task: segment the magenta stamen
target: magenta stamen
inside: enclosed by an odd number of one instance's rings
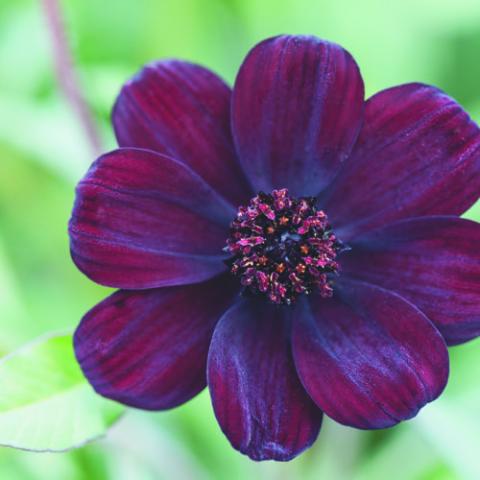
[[[295,198],[289,196],[287,189],[280,189],[268,194],[261,192],[251,200],[248,206],[240,206],[235,219],[232,223],[226,249],[232,256],[228,262],[233,275],[238,276],[246,292],[266,296],[272,303],[289,305],[295,302],[300,294],[317,292],[323,297],[332,296],[331,277],[339,268],[336,257],[342,246],[331,230],[326,214],[316,208],[314,198]]]

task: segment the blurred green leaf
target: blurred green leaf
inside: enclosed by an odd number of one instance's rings
[[[379,445],[363,457],[355,475],[353,480],[384,480],[385,476],[385,472],[389,471],[388,480],[414,480],[418,479],[438,462],[438,457],[435,452],[430,447],[419,435],[413,434],[411,428],[406,424],[395,427],[395,431],[389,430],[390,435]],[[404,460],[408,458],[407,462]]]
[[[101,436],[119,417],[123,411],[123,407],[98,396],[84,378],[74,356],[71,335],[59,334],[41,338],[3,358],[0,363],[0,445],[36,451],[61,451],[80,446]]]
[[[16,325],[25,314],[24,307],[22,303],[20,294],[4,248],[2,236],[0,231],[0,290],[2,293],[0,296],[0,311],[4,317],[9,319],[10,324]],[[12,332],[4,328],[0,328],[0,358],[10,350],[8,346],[12,344]]]
[[[5,96],[0,93],[0,104],[3,115],[0,119],[0,140],[36,159],[54,173],[69,181],[77,181],[84,173],[93,159],[75,118],[66,105],[56,98],[43,101],[26,101],[20,96]],[[28,142],[22,133],[24,130],[29,132]],[[51,140],[54,133],[56,140]]]
[[[477,480],[480,476],[480,458],[478,454],[478,440],[480,433],[480,425],[478,421],[480,417],[479,395],[477,390],[475,394],[454,399],[455,401],[443,399],[432,404],[416,419],[415,426],[420,433],[426,438],[439,454],[458,474],[460,478],[467,480]]]

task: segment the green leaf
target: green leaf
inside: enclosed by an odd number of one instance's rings
[[[102,398],[95,393],[85,379],[75,360],[72,343],[72,336],[67,334],[54,334],[43,337],[4,357],[0,362],[0,445],[35,451],[62,451],[81,446],[100,437],[120,416],[124,409],[118,404]]]

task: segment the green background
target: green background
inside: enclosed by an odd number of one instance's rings
[[[367,95],[401,82],[420,81],[437,85],[458,100],[476,119],[480,121],[480,2],[476,0],[363,0],[70,0],[64,2],[66,24],[82,84],[102,133],[103,149],[115,147],[109,120],[110,109],[121,84],[145,62],[164,57],[177,57],[202,63],[232,82],[245,53],[259,40],[280,33],[309,33],[340,43],[355,56],[363,73]],[[480,340],[451,349],[452,363],[450,383],[441,399],[423,409],[416,419],[387,431],[362,432],[337,425],[327,419],[315,447],[288,464],[254,463],[231,449],[214,420],[207,392],[174,411],[160,413],[128,412],[101,441],[65,454],[38,454],[4,448],[0,450],[0,479],[113,479],[117,480],[170,479],[359,479],[440,480],[480,478]],[[45,332],[75,327],[84,312],[109,292],[93,284],[80,274],[70,261],[66,227],[73,199],[74,186],[94,158],[79,123],[56,85],[48,33],[40,2],[29,0],[0,0],[0,352],[1,356]],[[478,203],[466,216],[480,220]]]

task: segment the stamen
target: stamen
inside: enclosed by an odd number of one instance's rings
[[[296,198],[289,196],[287,189],[280,189],[268,194],[261,192],[249,202],[248,206],[240,206],[235,219],[231,224],[230,233],[225,250],[232,255],[227,262],[233,275],[239,277],[245,292],[264,296],[272,303],[289,305],[295,302],[299,295],[316,292],[323,297],[330,297],[332,293],[331,278],[338,271],[337,254],[344,247],[332,231],[325,213],[315,207],[316,198],[306,197]]]

